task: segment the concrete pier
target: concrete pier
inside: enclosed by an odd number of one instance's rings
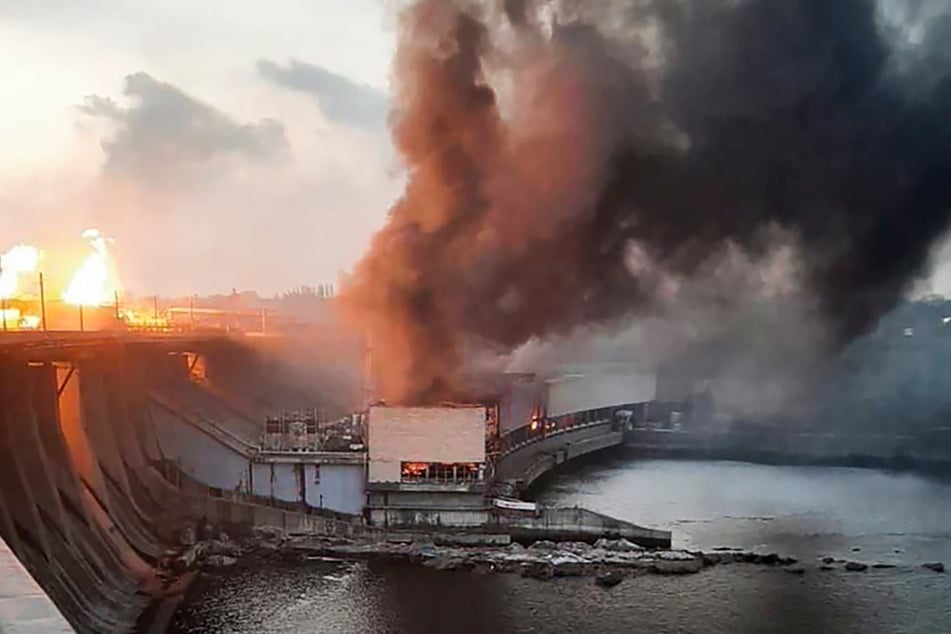
[[[0,538],[0,631],[4,634],[38,634],[73,633],[74,631],[51,600],[18,560],[2,538]]]
[[[513,540],[525,542],[539,540],[592,542],[600,538],[615,539],[623,538],[638,545],[649,548],[670,548],[672,536],[670,531],[651,529],[582,508],[543,508],[535,517],[498,517],[496,521],[498,527],[510,535]]]

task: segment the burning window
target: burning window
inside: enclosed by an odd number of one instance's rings
[[[401,482],[415,482],[455,484],[475,482],[482,480],[483,465],[476,463],[441,463],[401,462]]]

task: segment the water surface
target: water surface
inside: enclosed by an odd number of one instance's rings
[[[758,466],[738,463],[643,461],[590,466],[554,477],[538,497],[548,502],[585,505],[591,509],[674,531],[675,546],[706,549],[728,545],[793,555],[811,564],[820,555],[897,564],[896,568],[857,573],[809,571],[801,578],[780,570],[744,565],[719,566],[688,577],[642,576],[605,591],[586,579],[558,579],[545,583],[515,576],[433,571],[419,567],[318,561],[242,571],[214,580],[201,597],[178,614],[173,632],[288,633],[292,632],[375,633],[527,633],[632,632],[717,634],[779,634],[807,632],[836,634],[951,633],[951,577],[920,569],[922,561],[951,561],[951,485],[911,475],[849,469]]]

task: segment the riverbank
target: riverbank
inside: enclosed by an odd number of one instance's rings
[[[946,607],[951,577],[921,567],[926,562],[950,563],[951,483],[912,475],[854,469],[761,466],[745,464],[615,460],[605,464],[594,463],[556,477],[538,494],[540,503],[555,506],[580,506],[674,532],[674,550],[720,556],[722,561],[688,574],[661,574],[646,568],[650,549],[639,554],[639,565],[620,568],[621,582],[609,591],[597,582],[597,566],[582,576],[548,577],[560,553],[524,547],[529,558],[542,560],[541,580],[522,575],[522,568],[505,562],[502,570],[477,563],[485,558],[478,548],[453,552],[460,545],[443,542],[449,535],[432,537],[437,553],[462,556],[445,570],[437,570],[424,536],[383,547],[391,553],[338,553],[278,532],[240,557],[235,565],[200,572],[196,591],[177,613],[171,632],[178,634],[225,631],[241,634],[282,634],[299,631],[345,634],[451,631],[461,634],[498,634],[648,631],[706,634],[769,632],[822,632],[830,634],[927,634],[951,630],[951,614]],[[773,553],[800,560],[788,566],[745,561]],[[235,541],[244,544],[243,536],[225,526]],[[846,570],[849,560],[866,570]],[[360,543],[339,543],[349,551]],[[508,545],[488,550],[504,554]]]
[[[199,550],[213,554],[194,560],[194,566],[206,572],[220,573],[232,566],[251,567],[265,564],[274,557],[285,561],[370,561],[420,566],[445,572],[460,571],[476,574],[511,574],[542,580],[564,577],[588,577],[604,587],[616,585],[628,578],[644,575],[692,575],[714,566],[741,565],[780,569],[796,576],[812,572],[833,573],[858,573],[876,569],[899,568],[891,564],[824,557],[811,561],[802,561],[775,553],[762,553],[726,547],[707,552],[672,549],[651,549],[642,547],[624,539],[599,539],[595,543],[538,541],[526,546],[514,542],[505,546],[480,546],[440,545],[425,539],[410,542],[357,540],[285,534],[277,527],[254,530],[254,535],[240,544],[228,544],[229,555],[221,555],[219,545],[209,544]],[[945,572],[941,562],[923,562],[917,566],[938,573]]]

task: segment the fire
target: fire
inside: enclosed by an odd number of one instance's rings
[[[2,322],[4,330],[33,330],[38,329],[41,323],[41,318],[35,315],[23,314],[19,308],[6,308],[0,310],[0,319]]]
[[[55,302],[51,305],[46,304],[43,274],[40,270],[40,261],[46,262],[46,254],[31,246],[19,244],[0,255],[0,331],[47,329],[47,315],[53,330],[79,328],[83,329],[124,328],[136,330],[167,330],[171,327],[167,312],[160,313],[155,305],[149,312],[135,306],[119,305],[121,288],[116,263],[109,249],[112,241],[95,228],[81,233],[88,246],[88,253],[66,270],[68,283],[62,286],[56,272],[45,280],[62,297],[63,303],[78,307],[77,311],[65,310]],[[69,256],[65,253],[53,253],[54,269],[61,267]],[[35,274],[35,287],[27,284],[30,274]],[[84,313],[83,308],[95,309],[104,307],[108,310],[90,310]]]
[[[107,241],[98,230],[93,229],[83,232],[82,237],[88,241],[93,251],[74,274],[62,297],[65,302],[71,304],[79,306],[100,306],[110,302],[114,293],[118,290],[117,284],[111,283],[110,266],[110,258],[107,246]]]
[[[133,309],[125,309],[120,311],[120,318],[131,328],[161,330],[169,329],[169,321],[166,314],[152,314],[139,312]]]
[[[10,299],[16,296],[19,290],[19,278],[21,274],[35,272],[40,258],[40,253],[38,249],[32,246],[20,244],[13,247],[0,257],[0,296],[4,299]]]

